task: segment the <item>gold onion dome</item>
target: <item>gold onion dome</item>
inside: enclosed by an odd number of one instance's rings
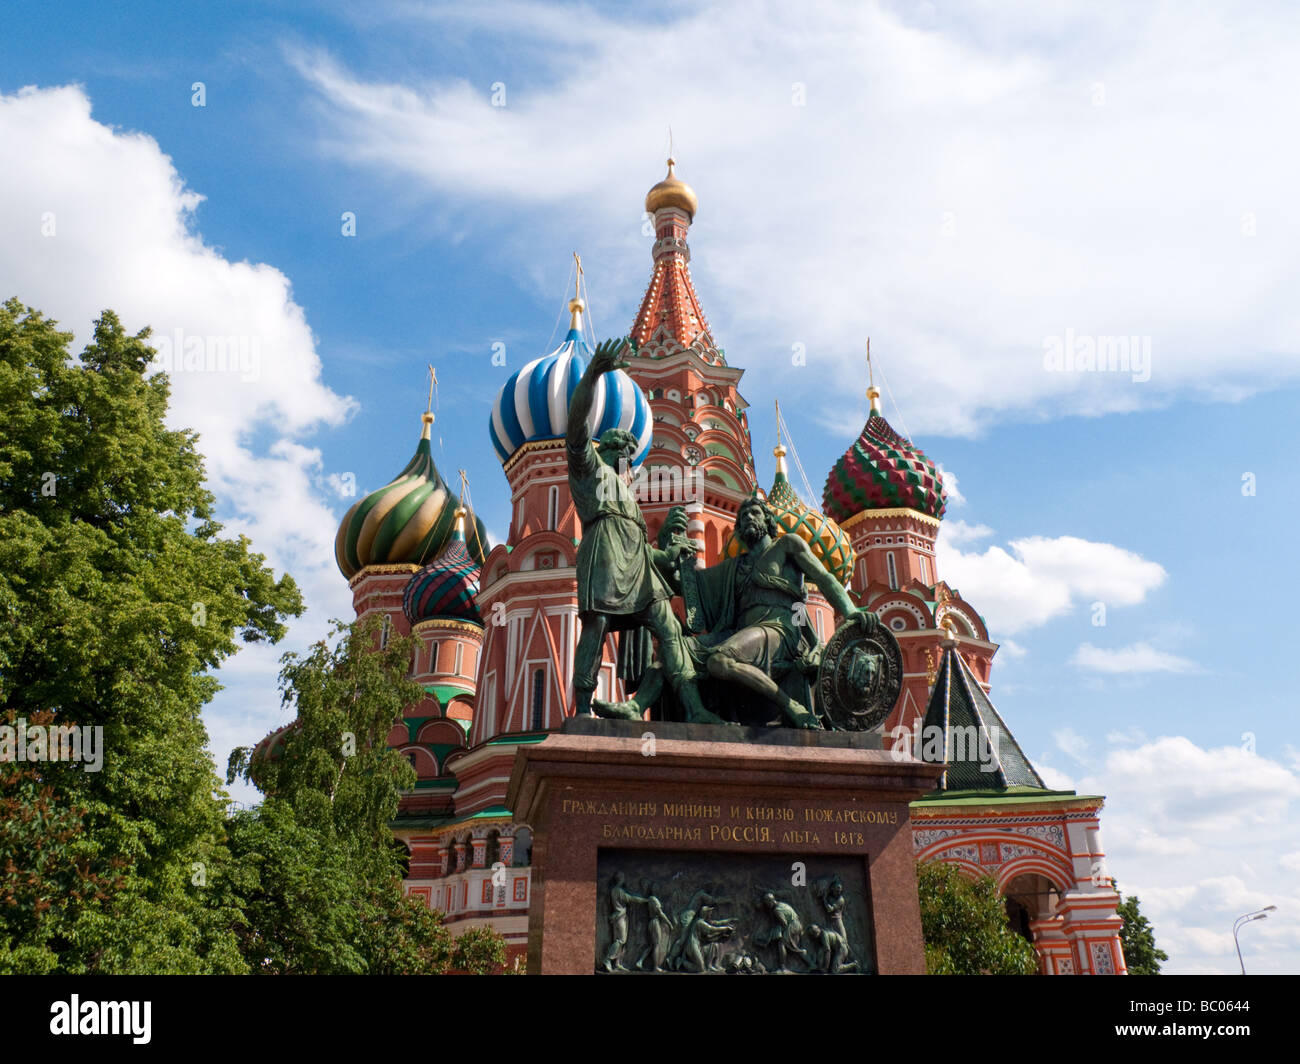
[[[430,429],[434,415],[427,413],[423,416],[423,432],[412,459],[393,481],[362,498],[345,514],[336,537],[336,562],[343,575],[349,580],[367,566],[408,564],[422,565],[441,553],[452,536],[458,502],[439,473],[431,456]],[[488,551],[485,525],[470,511],[465,517],[466,545],[470,557],[481,567]]]
[[[692,187],[676,177],[674,171],[675,160],[671,157],[667,160],[668,170],[667,177],[650,188],[645,200],[645,209],[652,215],[659,210],[674,207],[685,211],[693,219],[698,207],[698,199]]]
[[[777,460],[777,469],[772,488],[767,494],[766,501],[780,528],[779,535],[794,533],[808,543],[814,555],[827,571],[843,584],[847,584],[852,575],[855,557],[849,538],[832,519],[804,504],[789,482],[784,459],[786,448],[780,444],[773,450]],[[743,546],[734,531],[722,549],[725,557],[735,557],[743,552]]]

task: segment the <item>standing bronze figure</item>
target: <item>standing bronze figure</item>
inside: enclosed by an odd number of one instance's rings
[[[596,382],[603,373],[628,367],[618,356],[626,341],[606,341],[598,346],[570,401],[566,439],[570,490],[584,532],[577,553],[578,610],[582,628],[573,663],[576,714],[589,716],[607,632],[647,626],[656,638],[664,677],[684,706],[689,721],[723,723],[704,709],[695,682],[695,673],[686,655],[681,628],[669,605],[672,594],[658,567],[671,565],[687,547],[675,544],[657,558],[649,543],[645,521],[632,490],[632,463],[639,442],[632,434],[620,429],[608,429],[593,446],[588,425]]]

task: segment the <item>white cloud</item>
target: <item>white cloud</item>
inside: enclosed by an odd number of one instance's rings
[[[957,547],[974,543],[987,538],[993,534],[994,530],[985,524],[970,524],[960,519],[950,518],[945,518],[940,526],[939,541],[949,547]]]
[[[936,467],[942,479],[947,503],[949,508],[965,506],[967,500],[960,490],[958,479],[956,474],[950,470],[944,468],[942,464],[936,463]]]
[[[1237,960],[1231,932],[1235,917],[1273,903],[1280,909],[1241,934],[1249,971],[1295,972],[1300,969],[1300,890],[1296,889],[1294,871],[1300,870],[1300,830],[1295,826],[1300,798],[1300,775],[1278,762],[1230,746],[1206,749],[1184,737],[1164,736],[1136,748],[1110,749],[1102,767],[1076,784],[1079,792],[1106,794],[1102,823],[1108,870],[1125,894],[1138,894],[1142,909],[1155,926],[1157,943],[1170,954],[1169,972],[1236,971]]]
[[[1034,766],[1048,788],[1054,790],[1076,790],[1075,783],[1069,775],[1051,766],[1036,760]]]
[[[1023,657],[1028,653],[1027,649],[1011,639],[1003,639],[999,645],[1001,654],[1010,659],[1018,659]]]
[[[1142,728],[1135,726],[1131,726],[1126,729],[1109,732],[1106,737],[1107,743],[1113,745],[1140,745],[1148,741],[1148,736]]]
[[[977,603],[995,637],[1037,627],[1071,610],[1078,602],[1101,602],[1109,606],[1127,606],[1142,602],[1149,592],[1162,585],[1167,575],[1162,566],[1118,546],[1067,536],[1052,538],[1037,536],[1010,541],[1009,551],[994,544],[981,553],[965,553],[941,537],[937,546],[938,565],[945,580],[971,602]],[[966,529],[960,529],[956,542],[970,541]]]
[[[247,359],[234,370],[188,368],[173,374],[169,424],[195,429],[226,534],[245,534],[279,571],[291,571],[312,611],[307,625],[322,627],[328,615],[350,615],[348,592],[333,566],[332,532],[336,524],[318,450],[298,442],[308,431],[343,423],[353,405],[324,384],[313,335],[283,273],[267,264],[229,261],[195,232],[195,212],[203,197],[186,185],[156,141],[146,135],[114,129],[95,120],[84,89],[68,86],[0,95],[0,142],[6,145],[6,164],[0,168],[0,216],[6,236],[0,247],[0,290],[24,300],[75,332],[77,350],[88,338],[92,320],[105,308],[114,309],[131,332],[150,325],[163,349],[196,337],[204,346],[232,337]],[[253,742],[281,720],[274,680],[276,648],[259,653],[246,648],[223,668],[220,679],[231,686],[206,712],[215,757],[222,766],[230,745]],[[54,236],[42,235],[43,220],[53,218]]]
[[[434,76],[403,82],[386,72],[371,78],[326,53],[298,51],[291,58],[318,95],[323,148],[397,186],[426,192],[448,227],[496,226],[502,208],[524,207],[499,253],[551,296],[561,261],[536,254],[537,247],[583,246],[594,293],[629,320],[646,264],[627,250],[639,240],[639,193],[657,177],[671,123],[681,174],[700,194],[695,267],[716,334],[752,367],[782,368],[789,391],[819,396],[825,379],[865,384],[861,337],[872,335],[880,368],[915,432],[971,432],[1006,410],[1032,417],[1134,410],[1186,395],[1233,399],[1299,374],[1300,310],[1282,280],[1294,273],[1299,219],[1290,178],[1298,149],[1276,138],[1300,89],[1296,25],[1286,19],[1226,18],[1214,9],[1103,10],[1083,3],[1055,5],[1049,18],[1021,5],[984,7],[978,19],[955,9],[843,5],[826,0],[753,13],[745,3],[692,6],[632,25],[593,11],[494,4],[426,10],[403,25],[417,47],[423,34],[475,33],[501,45],[505,106],[491,106],[489,84]],[[1151,348],[1150,380],[1139,384],[1132,373],[1049,372],[1043,359],[1050,341],[1069,332],[1078,337],[1133,336]],[[831,404],[824,417],[859,427],[854,386]],[[811,374],[789,374],[789,344],[804,342]],[[1233,337],[1231,385],[1221,373],[1224,336]],[[1232,143],[1233,151],[1206,155],[1205,143]]]
[[[1159,672],[1185,673],[1199,671],[1200,667],[1194,661],[1155,649],[1145,642],[1139,642],[1127,647],[1108,649],[1096,647],[1089,643],[1083,643],[1077,649],[1070,663],[1077,667],[1107,674],[1129,674]]]
[[[1077,762],[1086,765],[1090,761],[1089,744],[1087,739],[1071,728],[1066,727],[1053,731],[1053,738],[1058,749]]]

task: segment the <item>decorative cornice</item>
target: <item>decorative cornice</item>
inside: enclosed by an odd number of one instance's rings
[[[420,567],[414,564],[402,564],[369,565],[363,568],[349,580],[349,589],[353,588],[368,577],[373,576],[396,575],[410,575],[418,571]]]
[[[875,519],[892,518],[907,518],[914,519],[923,524],[929,525],[937,529],[942,524],[940,519],[910,508],[897,507],[883,509],[865,510],[839,523],[841,529],[846,531],[859,525]]]
[[[555,450],[559,452],[562,459],[565,442],[564,437],[530,441],[521,444],[503,465],[503,470],[508,474],[512,471],[513,467],[519,463],[525,455],[541,450]]]
[[[412,634],[421,634],[427,630],[436,629],[444,631],[460,631],[472,635],[476,635],[481,639],[483,635],[484,626],[462,621],[445,618],[430,618],[416,623],[412,629]]]

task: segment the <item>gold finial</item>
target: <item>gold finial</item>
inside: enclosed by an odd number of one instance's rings
[[[428,364],[429,386],[426,410],[421,417],[423,426],[422,438],[429,439],[431,435],[431,426],[435,420],[435,416],[432,411],[437,383],[436,373],[432,364]]]
[[[575,297],[569,301],[568,307],[571,313],[570,329],[581,329],[580,315],[585,310],[585,305],[581,297],[581,290],[584,274],[579,254],[575,250],[573,254],[576,269],[575,280]]]
[[[773,451],[776,462],[776,474],[781,475],[788,473],[784,458],[788,451],[781,441],[781,418],[778,400],[774,400],[774,404],[776,421],[777,443]]]
[[[652,215],[663,208],[674,207],[685,212],[691,221],[698,210],[698,199],[693,189],[675,176],[675,158],[671,153],[667,160],[668,171],[666,177],[651,188],[646,197],[645,210]]]
[[[464,519],[468,512],[464,504],[464,499],[467,481],[467,474],[464,468],[458,470],[461,482],[460,493],[457,506],[454,512],[455,524],[455,529],[463,534],[464,528]]]
[[[866,343],[866,350],[869,375],[869,387],[866,393],[869,400],[872,413],[876,414],[880,414],[879,399],[880,393],[874,384],[874,370],[871,358],[870,347],[870,340],[868,336]]]

